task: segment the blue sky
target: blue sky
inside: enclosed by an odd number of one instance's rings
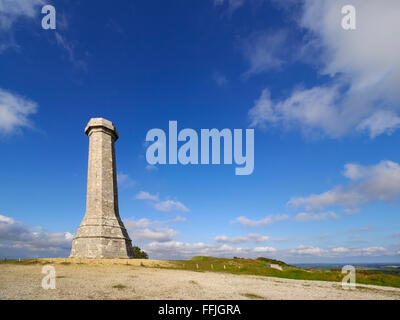
[[[151,1],[88,1],[0,0],[0,255],[11,258],[61,256],[69,255],[72,238],[85,213],[88,137],[82,132],[91,117],[103,117],[113,121],[121,137],[116,144],[120,214],[135,244],[145,249],[152,258],[186,258],[197,255],[256,257],[267,256],[290,262],[400,262],[400,220],[399,216],[400,172],[399,130],[400,122],[400,41],[393,33],[399,26],[400,3],[394,0],[381,6],[378,1],[340,1],[292,0],[287,2],[255,0]],[[178,129],[255,129],[255,170],[251,176],[235,176],[233,165],[149,166],[146,161],[146,133],[155,127],[168,131],[169,120],[178,120]],[[42,30],[41,7],[51,3],[57,11],[57,30]],[[357,13],[357,30],[343,30],[341,7],[353,3]]]

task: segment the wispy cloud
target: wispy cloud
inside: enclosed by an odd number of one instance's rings
[[[20,48],[15,39],[14,35],[13,26],[19,21],[24,19],[28,19],[32,20],[38,16],[41,13],[40,6],[44,5],[44,0],[32,0],[28,1],[24,0],[1,0],[0,3],[0,54],[4,51],[11,48],[16,49]]]
[[[178,232],[174,230],[169,228],[157,229],[151,229],[145,228],[147,229],[142,229],[135,232],[132,235],[133,240],[138,242],[139,241],[151,241],[164,242],[171,241],[177,234],[178,236]]]
[[[227,12],[228,16],[232,16],[232,15],[234,12],[245,4],[245,0],[213,0],[216,7],[224,7],[225,10],[226,8],[226,14]]]
[[[364,166],[357,164],[347,164],[343,173],[345,177],[349,179],[351,183],[345,186],[338,186],[326,192],[319,194],[314,194],[307,197],[293,197],[287,204],[293,207],[304,207],[308,210],[321,210],[326,207],[333,206],[338,206],[353,207],[378,201],[393,202],[398,201],[400,193],[400,165],[391,161],[382,161],[376,165],[368,166]]]
[[[168,224],[186,222],[186,218],[179,216],[174,217],[176,218],[165,220],[158,220],[152,221],[146,218],[136,219],[134,218],[124,219],[124,224],[128,231],[134,241],[139,242],[155,241],[159,242],[163,242],[170,241],[179,234],[177,231],[167,226]]]
[[[66,51],[69,61],[76,67],[86,71],[87,67],[86,63],[82,60],[76,58],[75,50],[75,46],[72,42],[68,41],[66,37],[58,32],[57,31],[53,34],[55,34],[56,42],[58,46]]]
[[[156,210],[161,211],[167,212],[174,211],[189,212],[190,210],[182,203],[178,201],[168,200],[167,200],[155,204],[154,207]]]
[[[332,212],[314,213],[308,212],[304,212],[302,213],[298,213],[295,218],[296,222],[297,221],[303,222],[316,221],[333,220],[341,218],[336,213]]]
[[[0,134],[9,134],[17,132],[22,128],[32,128],[33,124],[29,118],[31,115],[36,113],[38,108],[38,104],[33,101],[11,92],[5,90],[0,88]]]
[[[282,30],[277,31],[272,31],[252,34],[252,35],[242,43],[244,55],[250,66],[243,76],[247,77],[273,69],[280,68],[285,62],[283,54],[284,48],[287,44],[287,32]]]
[[[141,200],[159,201],[159,196],[157,195],[153,195],[148,192],[144,191],[140,191],[135,197],[136,199]]]
[[[145,228],[151,225],[152,223],[151,221],[146,218],[142,218],[138,220],[133,219],[135,218],[131,218],[129,219],[124,219],[124,224],[127,230],[133,230],[143,228]]]
[[[342,254],[342,253],[346,253],[350,251],[350,249],[342,247],[335,247],[337,248],[332,248],[332,252]]]
[[[227,236],[224,235],[216,236],[214,240],[217,242],[222,243],[227,243],[236,244],[250,242],[264,242],[270,240],[270,237],[268,236],[256,234],[247,234],[249,235],[231,238]]]
[[[124,224],[127,229],[127,230],[132,231],[139,229],[147,228],[148,227],[159,228],[166,225],[170,223],[177,223],[186,222],[187,220],[186,218],[178,215],[173,218],[174,219],[162,220],[158,220],[152,221],[146,218],[136,219],[132,217],[133,218],[124,219]]]
[[[380,246],[360,248],[356,248],[336,247],[325,249],[318,247],[301,245],[294,249],[289,250],[289,253],[298,256],[313,256],[337,258],[338,257],[367,257],[372,256],[376,257],[378,256],[393,255],[394,253],[385,248]]]
[[[327,250],[317,247],[308,246],[300,245],[295,249],[291,249],[289,252],[293,254],[300,255],[315,255],[320,256],[328,252]]]
[[[288,215],[282,214],[284,215],[270,215],[265,217],[265,218],[258,220],[253,220],[243,216],[236,218],[234,222],[237,222],[244,226],[249,227],[255,227],[264,226],[278,222],[284,220],[289,219]]]
[[[160,201],[158,194],[157,195],[153,195],[148,192],[142,191],[140,191],[136,196],[135,198],[139,200],[148,200],[152,203],[151,204],[156,210],[165,212],[176,211],[187,212],[191,211],[181,202],[176,200],[170,200]]]
[[[0,29],[6,30],[10,29],[15,22],[20,19],[27,18],[33,18],[38,16],[41,10],[37,9],[44,4],[44,0],[28,0],[30,1],[22,0],[0,0]]]
[[[154,171],[158,170],[158,167],[154,165],[146,165],[145,169],[148,171]]]
[[[214,72],[213,75],[213,79],[219,87],[226,87],[228,84],[228,80],[226,76],[218,72]]]

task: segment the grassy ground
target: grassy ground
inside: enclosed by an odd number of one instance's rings
[[[339,270],[326,271],[318,270],[307,270],[292,266],[280,261],[265,258],[251,259],[229,259],[199,256],[188,260],[181,260],[169,261],[175,268],[179,269],[197,271],[225,272],[226,273],[266,276],[293,279],[304,280],[334,281],[340,283],[345,275]],[[381,272],[357,271],[356,276],[356,283],[365,284],[387,286],[400,288],[400,275],[383,273]],[[283,271],[267,267],[266,264],[279,264],[283,269]]]
[[[153,261],[151,260],[110,260],[96,261],[96,264],[121,264],[129,266],[135,265],[143,267],[171,269],[180,269],[190,271],[205,272],[203,271],[236,274],[264,276],[302,280],[308,280],[331,281],[340,283],[345,275],[339,270],[330,270],[332,271],[303,269],[289,265],[281,261],[266,258],[246,259],[236,258],[232,259],[198,256],[188,260]],[[362,284],[386,286],[400,288],[400,275],[373,271],[357,270],[356,277],[356,282]],[[65,266],[73,264],[84,264],[88,261],[65,259],[32,259],[28,260],[14,260],[0,261],[0,264],[11,264],[28,265],[57,263]],[[267,264],[277,264],[283,268],[283,271],[267,267]]]

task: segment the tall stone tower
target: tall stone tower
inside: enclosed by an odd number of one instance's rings
[[[133,258],[133,250],[131,240],[119,216],[117,183],[115,153],[115,142],[118,138],[118,134],[112,122],[102,118],[91,118],[84,132],[89,136],[89,150],[87,192],[86,214],[74,238],[70,258]]]

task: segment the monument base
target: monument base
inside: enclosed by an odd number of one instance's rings
[[[70,256],[70,258],[89,258],[96,259],[94,258],[103,259],[130,259],[134,258],[133,248],[130,240],[116,238],[116,239],[100,237],[91,237],[89,238],[78,238],[74,239],[74,240]]]
[[[103,258],[107,259],[120,258],[134,258],[134,254],[132,244],[128,234],[121,221],[115,217],[109,218],[89,218],[85,217],[81,224],[73,241],[70,257],[73,258]]]

